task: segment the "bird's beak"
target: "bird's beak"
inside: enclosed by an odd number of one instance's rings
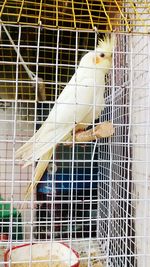
[[[99,64],[101,62],[101,58],[98,56],[95,57],[94,55],[93,60],[94,65],[95,64]]]

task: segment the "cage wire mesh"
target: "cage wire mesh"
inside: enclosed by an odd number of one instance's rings
[[[64,1],[21,1],[15,1],[5,0],[0,4],[1,10],[0,12],[3,22],[16,24],[18,23],[22,24],[39,25],[42,21],[42,25],[45,27],[57,28],[58,27],[62,28],[79,29],[86,29],[88,28],[92,30],[95,26],[104,31],[112,30],[115,27],[119,27],[121,26],[120,30],[124,32],[131,31],[136,26],[140,27],[141,32],[145,31],[147,32],[150,25],[148,17],[150,9],[149,4],[149,0],[141,1],[125,0],[127,1],[120,0],[108,1],[102,0],[70,1],[72,0]],[[128,27],[125,30],[124,26]]]
[[[1,59],[0,70],[0,124],[1,147],[0,168],[1,172],[0,187],[0,244],[1,248],[0,259],[0,266],[4,266],[3,254],[7,246],[11,252],[14,245],[38,243],[55,242],[63,241],[77,251],[80,257],[80,266],[114,266],[118,267],[131,266],[149,266],[150,257],[149,218],[149,119],[150,96],[149,92],[150,64],[150,39],[148,34],[150,25],[150,1],[44,1],[6,1],[1,2],[1,32],[0,55]],[[106,78],[105,99],[105,108],[97,122],[111,121],[115,129],[113,137],[100,139],[96,142],[85,142],[71,146],[59,144],[44,176],[22,210],[17,209],[23,201],[26,188],[29,183],[33,179],[35,164],[23,169],[19,161],[15,159],[15,153],[18,147],[25,143],[41,125],[45,121],[57,98],[74,73],[83,55],[96,47],[98,37],[103,37],[103,33],[110,35],[110,30],[115,30],[116,45],[113,54],[113,64],[109,74]],[[33,266],[31,253],[30,258],[26,266]],[[10,259],[7,266],[14,266]],[[52,266],[50,262],[44,266]]]

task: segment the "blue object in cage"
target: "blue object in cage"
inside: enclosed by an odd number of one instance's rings
[[[90,168],[86,168],[86,170],[83,168],[74,168],[73,172],[73,176],[69,170],[62,171],[64,172],[58,170],[56,174],[56,188],[59,190],[70,190],[71,188],[74,189],[78,190],[89,189],[90,187],[95,188],[97,187],[97,181],[98,177],[96,168],[94,173],[92,175],[91,177],[91,170]]]
[[[52,174],[47,171],[46,170],[38,186],[38,192],[41,193],[45,194],[49,194],[53,191],[53,192],[61,190],[68,191],[72,189],[77,190],[89,189],[90,188],[96,189],[97,187],[97,181],[98,177],[97,172],[97,168],[94,168],[94,170],[91,177],[91,168],[86,168],[86,172],[84,168],[74,168],[73,175],[73,177],[70,171],[71,170],[68,170],[58,169],[56,173],[55,173],[53,178]]]

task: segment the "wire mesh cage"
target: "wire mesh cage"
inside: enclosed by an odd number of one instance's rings
[[[149,19],[149,0],[141,1],[136,1],[130,0],[126,1],[120,0],[109,1],[105,0],[87,1],[70,1],[72,0],[64,1],[21,1],[12,1],[6,0],[1,3],[1,16],[2,20],[6,23],[36,25],[42,24],[45,27],[57,28],[80,29],[88,29],[86,28],[93,30],[95,26],[102,30],[111,31],[115,28],[119,27],[122,32],[131,31],[136,27],[140,27],[140,31],[148,32],[148,27],[150,26]]]
[[[149,119],[150,96],[149,92],[150,64],[150,39],[149,35],[150,25],[150,1],[20,1],[6,1],[1,2],[0,20],[1,26],[0,56],[1,60],[0,69],[0,147],[0,252],[0,266],[71,266],[75,262],[76,266],[115,267],[130,267],[149,266],[150,257],[149,218]],[[38,184],[29,197],[25,200],[25,193],[30,182],[33,184],[37,160],[33,159],[28,167],[23,168],[23,160],[16,158],[16,151],[43,125],[64,89],[78,69],[82,58],[91,51],[95,51],[99,38],[104,39],[104,34],[115,39],[112,51],[112,64],[109,71],[105,76],[105,89],[100,83],[100,89],[104,90],[104,99],[99,106],[99,116],[96,120],[93,110],[91,123],[86,126],[86,130],[93,132],[95,125],[111,125],[111,132],[89,140],[76,141],[76,133],[73,128],[68,144],[61,139],[53,151],[53,156],[49,160],[49,164]],[[62,241],[70,250],[64,254],[64,258],[58,259],[59,253],[54,255],[54,260],[50,254],[43,256],[47,246],[59,245]],[[38,254],[34,257],[34,246],[42,244],[40,258]],[[23,245],[21,258],[19,258],[19,245]],[[96,77],[92,87],[96,88]],[[94,98],[96,102],[96,89],[94,89]],[[91,105],[95,111],[95,101]],[[18,250],[16,260],[14,250]],[[90,87],[85,80],[83,85]],[[79,86],[75,79],[75,87]],[[47,141],[43,140],[43,147]],[[36,145],[35,138],[32,143]],[[74,126],[78,123],[74,120]],[[72,260],[76,255],[77,259]]]

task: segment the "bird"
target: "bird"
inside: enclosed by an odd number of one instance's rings
[[[112,66],[112,57],[114,46],[114,36],[106,36],[102,39],[99,39],[96,47],[85,54],[81,59],[77,68],[76,69],[74,74],[57,99],[47,118],[37,132],[22,146],[16,151],[16,159],[20,159],[25,162],[24,167],[28,166],[34,162],[38,162],[35,168],[34,180],[28,187],[26,191],[25,198],[27,200],[29,196],[37,185],[46,169],[56,147],[60,143],[69,141],[71,135],[77,131],[85,130],[90,125],[99,117],[105,106],[104,96],[105,86],[105,77]]]

